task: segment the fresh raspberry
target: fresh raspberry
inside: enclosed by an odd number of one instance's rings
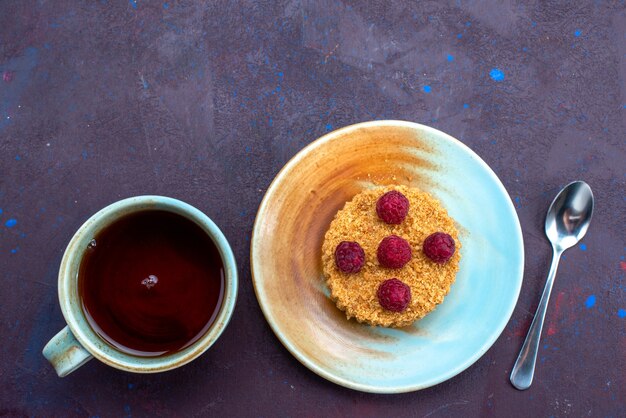
[[[400,268],[410,261],[412,255],[411,248],[408,242],[399,236],[391,235],[382,240],[378,246],[377,255],[378,261],[383,267],[394,268]]]
[[[408,212],[409,206],[409,200],[400,192],[393,190],[386,193],[379,198],[376,205],[376,210],[379,218],[388,224],[400,224],[405,218]]]
[[[345,273],[356,273],[360,271],[364,264],[365,258],[365,253],[361,246],[356,242],[343,241],[336,247],[335,254],[335,262],[338,269]]]
[[[442,232],[435,232],[426,238],[423,244],[423,251],[426,256],[436,263],[442,264],[448,261],[453,255],[455,251],[455,241],[449,234]]]
[[[395,312],[401,312],[406,309],[411,299],[411,291],[409,286],[396,278],[392,278],[382,282],[377,291],[377,296],[380,304],[384,309]]]

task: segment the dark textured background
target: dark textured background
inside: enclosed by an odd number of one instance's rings
[[[425,416],[625,416],[626,400],[625,158],[626,154],[626,9],[623,1],[482,1],[432,2],[287,1],[275,2],[0,0],[0,415],[72,416]],[[517,309],[500,339],[475,365],[446,383],[420,392],[391,396],[363,394],[328,383],[298,363],[279,343],[264,320],[253,293],[248,257],[250,235],[257,206],[274,175],[293,154],[326,131],[371,119],[402,119],[428,124],[453,135],[476,151],[498,174],[514,200],[524,232],[526,255],[525,279]],[[94,212],[117,199],[145,193],[177,197],[202,209],[220,225],[234,248],[241,276],[240,295],[233,320],[217,344],[192,364],[161,375],[136,375],[118,371],[93,361],[67,378],[59,379],[40,353],[44,344],[65,325],[57,300],[56,275],[64,248],[77,228]],[[573,179],[587,180],[598,199],[594,219],[584,243],[564,255],[549,310],[532,389],[518,393],[507,379],[540,296],[551,255],[543,231],[544,212],[559,188]]]

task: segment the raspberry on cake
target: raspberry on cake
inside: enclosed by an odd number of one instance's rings
[[[391,235],[383,239],[378,246],[377,255],[378,260],[381,266],[396,269],[401,268],[410,261],[412,253],[411,248],[408,242],[402,238],[395,235]]]
[[[410,203],[408,199],[403,194],[396,190],[391,190],[380,197],[376,204],[376,211],[379,218],[388,224],[400,224],[405,218],[408,212]]]
[[[401,327],[409,325],[435,309],[448,293],[457,273],[460,259],[458,233],[453,220],[438,200],[425,192],[404,186],[387,186],[363,191],[356,195],[337,213],[325,235],[322,250],[323,270],[330,293],[331,298],[347,317],[371,325],[389,327]],[[428,237],[433,235],[433,231],[440,235],[426,243]]]
[[[411,291],[409,286],[396,278],[392,278],[385,281],[380,285],[377,291],[377,296],[380,304],[384,309],[395,312],[401,312],[406,309],[411,299]]]
[[[338,269],[345,273],[356,273],[360,271],[365,261],[365,254],[363,249],[358,243],[354,242],[343,241],[336,247],[335,254],[335,261]]]
[[[426,256],[435,262],[442,264],[446,262],[451,258],[455,251],[455,241],[449,234],[442,232],[436,232],[427,237],[423,245],[423,251]]]

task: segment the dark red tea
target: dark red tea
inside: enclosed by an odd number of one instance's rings
[[[157,356],[181,350],[198,340],[210,327],[221,305],[224,287],[224,274],[222,261],[217,248],[208,235],[195,223],[177,214],[158,210],[148,210],[128,215],[121,218],[97,234],[87,249],[80,265],[78,287],[85,314],[95,332],[120,351],[139,356]]]

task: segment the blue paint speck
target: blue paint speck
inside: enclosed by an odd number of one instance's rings
[[[82,154],[82,158],[84,159],[87,159],[88,155],[87,151],[85,150],[83,150],[81,156]]]
[[[130,5],[135,9],[137,9],[137,4],[136,0],[129,0]]]
[[[580,29],[578,29],[574,32],[574,36],[576,37],[580,37],[582,33]]]
[[[449,54],[447,56],[447,60],[451,62],[454,61],[454,56]]]
[[[532,20],[531,25],[532,27],[536,27],[537,25],[537,23],[533,21]]]
[[[169,9],[169,5],[166,1],[164,4],[163,2],[163,8],[165,9]]]
[[[424,86],[423,87],[423,91],[426,93],[430,93],[432,89],[431,90],[431,86],[427,85],[426,85]]]
[[[18,252],[19,248],[20,247],[16,247],[16,248],[10,250],[11,254],[16,254]]]
[[[6,227],[10,228],[14,227],[17,223],[17,220],[15,219],[10,219],[6,221],[5,224]]]
[[[586,251],[587,249],[587,248],[586,244],[582,243],[581,242],[580,247],[581,251]]]
[[[20,161],[21,159],[22,158],[18,155],[16,155],[15,158],[16,161]]]
[[[141,78],[143,89],[147,89],[149,88],[149,84],[143,77]]]
[[[491,78],[495,81],[502,81],[505,79],[505,75],[503,71],[497,68],[493,68],[490,72],[489,74]]]
[[[463,106],[463,108],[467,109],[468,107],[469,109],[469,104],[468,103],[464,103]]]
[[[278,72],[278,77],[283,77],[284,75],[284,73],[282,72]]]
[[[469,21],[465,23],[466,28],[467,27],[470,27],[471,26],[471,22]]]
[[[461,39],[462,38],[462,34],[460,32],[457,36],[458,39]]]
[[[619,309],[617,315],[621,318],[626,318],[626,309]]]
[[[273,125],[273,119],[270,117],[268,121],[269,126],[272,127]]]
[[[596,301],[596,297],[595,295],[591,295],[586,299],[585,304],[586,308],[591,308],[595,305]]]
[[[527,52],[528,50],[528,48],[527,47],[523,47],[522,50],[523,52]]]
[[[326,131],[331,131],[332,129],[332,124],[326,124]]]
[[[0,214],[4,213],[3,212],[3,211],[0,207]]]
[[[133,383],[128,383],[128,389],[132,390],[135,386]]]

